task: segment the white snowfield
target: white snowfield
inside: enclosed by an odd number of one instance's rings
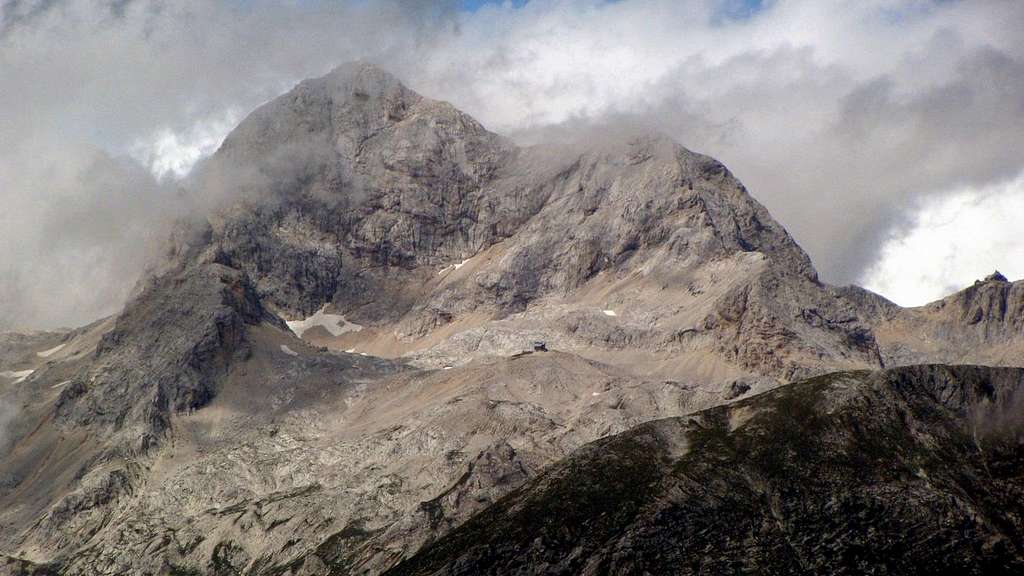
[[[17,371],[6,371],[0,372],[0,377],[4,377],[6,378],[13,379],[13,383],[16,384],[20,383],[29,377],[36,370],[30,369],[29,370]]]
[[[58,388],[63,386],[71,382],[71,380],[65,380],[63,381],[58,383],[51,386],[51,388]]]
[[[298,356],[299,354],[286,345],[281,345],[280,347],[282,352],[283,352],[288,355],[293,356]]]
[[[607,316],[613,317],[617,316],[617,314],[614,310],[606,309],[602,312]]]
[[[323,328],[329,332],[332,336],[336,337],[346,333],[362,331],[363,326],[347,321],[343,315],[331,314],[325,313],[326,305],[313,315],[303,320],[289,321],[285,322],[288,326],[300,339],[306,331],[318,326]]]
[[[457,270],[464,266],[472,257],[466,259],[459,263],[450,265],[445,267],[441,269],[438,273],[440,275],[452,270]]]
[[[61,350],[65,346],[64,342],[50,349],[37,353],[37,356],[45,358],[50,356]]]

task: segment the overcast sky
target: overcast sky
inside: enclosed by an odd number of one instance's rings
[[[1015,280],[1024,272],[1024,2],[905,0],[568,0],[419,2],[406,0],[208,2],[204,0],[0,0],[0,326],[39,327],[79,324],[115,310],[179,211],[176,182],[250,110],[306,77],[323,74],[341,62],[359,58],[381,64],[424,95],[451,101],[493,129],[526,143],[597,125],[626,123],[664,131],[684,145],[721,159],[793,234],[828,282],[863,284],[904,305],[923,304],[998,269]]]

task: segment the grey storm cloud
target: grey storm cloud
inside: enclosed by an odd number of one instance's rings
[[[34,328],[79,324],[116,310],[159,247],[171,220],[193,211],[197,198],[182,191],[189,181],[151,175],[161,166],[187,166],[214,148],[226,131],[246,113],[306,77],[322,74],[345,60],[361,59],[378,63],[427,96],[449,100],[493,129],[525,142],[594,137],[608,130],[655,129],[725,162],[810,253],[825,280],[838,283],[857,282],[878,257],[881,244],[904,231],[916,209],[955,190],[1007,181],[1024,170],[1024,3],[1009,1],[958,2],[922,0],[777,0],[758,9],[734,0],[534,0],[521,7],[498,2],[467,13],[460,2],[375,1],[217,2],[206,0],[7,0],[0,9],[0,325]]]

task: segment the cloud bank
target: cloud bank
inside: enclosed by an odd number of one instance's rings
[[[0,5],[0,258],[0,326],[41,327],[79,323],[115,310],[144,266],[169,215],[178,215],[176,179],[212,150],[243,114],[305,77],[320,75],[345,60],[362,59],[379,63],[428,96],[449,100],[493,129],[527,142],[623,123],[664,131],[690,148],[713,155],[726,163],[805,247],[827,282],[865,282],[904,303],[971,281],[962,266],[947,266],[948,256],[918,255],[928,274],[885,263],[929,225],[925,213],[957,197],[988,210],[992,196],[1020,198],[1024,140],[1024,4],[1015,1],[849,0],[780,0],[765,3],[730,0],[540,0],[484,4],[470,12],[459,2],[378,1],[216,2],[205,0],[8,0]],[[951,242],[974,229],[954,224],[929,240],[938,255],[951,248],[961,261],[976,244]],[[989,250],[995,261],[1022,260],[1024,243],[1008,233]],[[1015,223],[979,216],[993,226],[1013,227]]]
[[[1024,278],[1024,259],[1020,258],[1022,223],[1024,216],[1024,173],[1015,180],[981,190],[963,190],[926,207],[917,214],[907,231],[884,245],[879,259],[865,274],[864,281],[867,288],[889,295],[892,300],[909,304],[933,301],[997,270],[1009,278]]]

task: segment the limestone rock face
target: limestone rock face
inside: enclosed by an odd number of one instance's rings
[[[201,173],[202,186],[245,199],[214,223],[216,239],[225,261],[253,275],[262,295],[284,311],[309,314],[337,297],[341,303],[364,304],[369,292],[399,296],[396,285],[413,280],[410,272],[418,265],[439,265],[488,245],[521,223],[534,208],[529,199],[500,195],[485,186],[517,155],[514,146],[446,103],[429,100],[407,89],[389,74],[364,64],[344,65],[325,77],[301,83],[290,92],[255,111],[234,130]],[[388,319],[411,305],[406,300],[396,307],[380,306],[374,311]],[[372,271],[382,269],[391,276],[377,277]]]
[[[206,188],[230,188],[239,200],[211,221],[210,243],[218,262],[247,272],[270,307],[287,316],[307,316],[326,305],[365,327],[361,350],[387,356],[411,355],[422,366],[456,365],[486,354],[512,354],[524,346],[520,325],[534,326],[538,337],[599,359],[607,348],[640,347],[660,353],[658,373],[678,378],[667,357],[683,350],[699,368],[693,376],[711,383],[724,371],[769,383],[823,370],[827,366],[879,366],[879,356],[868,327],[859,322],[846,302],[820,285],[808,257],[721,163],[690,151],[660,135],[640,135],[562,148],[543,146],[520,149],[447,104],[420,97],[383,71],[356,63],[309,81],[253,113],[234,131],[200,173]],[[318,342],[339,349],[350,349],[353,339]],[[622,308],[619,322],[606,321],[605,309]]]
[[[55,409],[55,420],[61,424],[92,427],[99,432],[119,432],[128,439],[137,439],[139,449],[143,449],[168,427],[171,414],[202,408],[216,393],[218,381],[228,370],[229,364],[249,354],[245,338],[247,327],[264,321],[281,324],[279,320],[264,311],[247,277],[238,271],[216,264],[208,264],[169,274],[154,282],[118,316],[111,329],[103,334],[95,348],[93,364],[62,387]]]
[[[997,272],[967,288],[943,299],[921,307],[905,309],[891,306],[874,314],[875,331],[885,361],[890,364],[903,364],[917,362],[949,362],[1003,365],[1020,365],[1024,356],[1024,282],[1010,282]]]
[[[832,287],[819,282],[809,258],[721,163],[651,133],[564,146],[519,147],[449,105],[416,94],[387,73],[365,64],[348,64],[253,111],[200,168],[191,183],[194,195],[217,207],[203,222],[183,223],[121,314],[72,331],[0,336],[0,574],[380,574],[478,515],[500,514],[503,499],[587,443],[628,431],[654,419],[681,418],[723,404],[745,406],[780,398],[791,388],[815,421],[800,433],[820,434],[808,469],[793,475],[793,490],[816,498],[837,491],[804,472],[834,464],[827,450],[880,450],[878,457],[896,467],[887,449],[852,433],[867,406],[900,407],[904,392],[850,392],[837,382],[889,382],[899,374],[924,398],[939,398],[945,411],[956,397],[987,415],[990,406],[956,387],[978,379],[956,367],[842,376],[827,386],[801,384],[762,394],[810,375],[924,362],[1018,364],[1024,350],[1024,284],[994,275],[950,298],[918,309],[903,309],[863,289]],[[694,419],[643,427],[645,474],[688,491],[663,458],[681,458],[697,432],[729,417],[725,441],[745,415],[727,406]],[[841,534],[843,527],[884,535],[892,528],[880,513],[828,525],[817,508],[807,516],[760,517],[763,509],[745,501],[750,518],[764,518],[766,567],[782,535],[802,537],[810,532],[786,519],[835,532],[837,545],[877,544]],[[774,472],[743,460],[775,444],[760,432],[741,442],[747,452],[725,454],[761,484],[714,476],[703,459],[694,468],[724,490],[735,486],[795,506]],[[994,550],[993,562],[1012,562],[1009,533],[982,525],[997,514],[981,504],[938,508],[949,520],[976,530],[949,550],[984,537]],[[978,456],[957,443],[927,454],[921,470],[942,481],[928,458],[938,458],[955,474],[950,453],[965,459],[961,470],[972,479]],[[959,416],[920,423],[907,447],[920,448],[927,433],[946,443]],[[928,506],[948,503],[951,492],[913,485]],[[890,411],[863,424],[879,434],[892,434]],[[874,462],[861,462],[868,477],[896,487]],[[538,552],[562,567],[559,547],[543,543]],[[939,390],[931,385],[944,369],[952,384]],[[708,521],[741,508],[706,509]],[[586,481],[604,487],[599,465]],[[664,547],[680,535],[656,532]],[[896,516],[909,524],[915,518],[912,507]],[[990,489],[958,484],[971,496]],[[465,565],[498,570],[478,558]],[[997,393],[992,406],[1014,406]],[[797,433],[785,426],[770,429],[784,435]]]

